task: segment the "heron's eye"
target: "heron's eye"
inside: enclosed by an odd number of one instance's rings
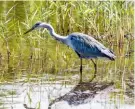
[[[38,23],[36,24],[34,25],[37,26],[40,24]]]
[[[71,41],[72,40],[75,38],[71,37]]]
[[[33,26],[36,27],[37,27],[41,24],[39,23],[37,23]]]

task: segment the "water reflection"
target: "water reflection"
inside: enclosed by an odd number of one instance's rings
[[[67,101],[69,105],[76,105],[83,104],[89,102],[100,92],[104,90],[109,88],[110,89],[113,87],[109,87],[113,85],[113,83],[107,83],[109,84],[105,83],[99,83],[101,84],[94,82],[95,83],[90,82],[92,83],[87,82],[83,82],[81,83],[80,83],[74,87],[71,91],[66,94],[65,95],[58,98],[51,103],[50,104],[49,106],[52,107],[50,106],[56,102],[63,101]]]
[[[134,109],[133,105],[128,105],[121,102],[120,98],[116,97],[114,98],[110,98],[110,94],[113,90],[114,92],[114,87],[113,83],[106,83],[90,82],[92,83],[85,82],[75,85],[66,84],[64,83],[63,85],[63,80],[61,81],[43,81],[47,79],[45,77],[41,78],[32,78],[31,81],[34,81],[30,83],[26,82],[25,84],[25,79],[19,80],[14,83],[5,84],[1,84],[0,89],[0,95],[1,93],[0,100],[0,108],[3,109],[52,109],[117,109]]]
[[[116,97],[116,99],[110,98],[110,93],[116,90],[114,88],[112,81],[111,83],[106,83],[90,82],[92,83],[87,82],[83,82],[75,86],[72,90],[65,94],[66,95],[61,96],[53,101],[49,104],[49,108],[47,109],[134,109],[134,106],[130,105],[124,104],[121,102],[120,98]]]
[[[55,102],[57,106],[57,102],[61,102],[62,103],[63,101],[63,104],[67,105],[67,104],[71,106],[72,104],[72,106],[76,106],[84,104],[89,103],[93,100],[93,98],[99,94],[101,94],[102,91],[103,93],[104,94],[109,93],[113,88],[113,83],[101,83],[93,82],[95,83],[91,82],[92,83],[88,82],[84,82],[80,83],[74,87],[71,91],[64,95],[56,99],[52,102],[49,105],[49,109],[53,108],[52,107],[54,108],[53,104],[54,106]]]

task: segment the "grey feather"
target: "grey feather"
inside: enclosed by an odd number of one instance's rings
[[[92,37],[85,34],[79,33],[73,33],[68,36],[70,39],[72,46],[71,46],[81,57],[82,58],[90,58],[105,57],[111,59],[109,60],[114,60],[115,56],[111,51],[102,44],[96,40]]]

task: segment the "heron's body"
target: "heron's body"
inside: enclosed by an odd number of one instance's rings
[[[80,58],[90,58],[90,59],[94,58],[103,57],[111,59],[109,60],[114,60],[114,56],[115,57],[113,53],[107,48],[92,37],[85,34],[79,33],[73,33],[69,35],[68,35],[66,40],[67,40],[68,43],[66,44],[68,45],[76,52],[80,55]]]
[[[96,40],[92,37],[88,35],[81,33],[73,33],[67,36],[61,36],[55,33],[55,32],[52,26],[51,25],[46,23],[39,22],[35,24],[30,30],[25,33],[27,33],[31,31],[36,28],[41,27],[39,28],[44,28],[48,29],[48,32],[49,30],[51,36],[57,40],[60,41],[69,46],[76,52],[81,60],[80,73],[81,76],[80,81],[82,81],[82,58],[87,58],[91,59],[101,57],[107,58],[111,60],[114,60],[115,58],[115,56],[112,51],[107,48],[102,44]],[[93,64],[94,62],[95,72],[96,70],[96,65],[94,61],[92,60]]]

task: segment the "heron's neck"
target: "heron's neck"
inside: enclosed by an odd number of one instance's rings
[[[62,42],[65,43],[66,43],[66,37],[61,36],[55,33],[55,32],[52,26],[48,25],[44,27],[47,28],[51,36],[57,40]]]

